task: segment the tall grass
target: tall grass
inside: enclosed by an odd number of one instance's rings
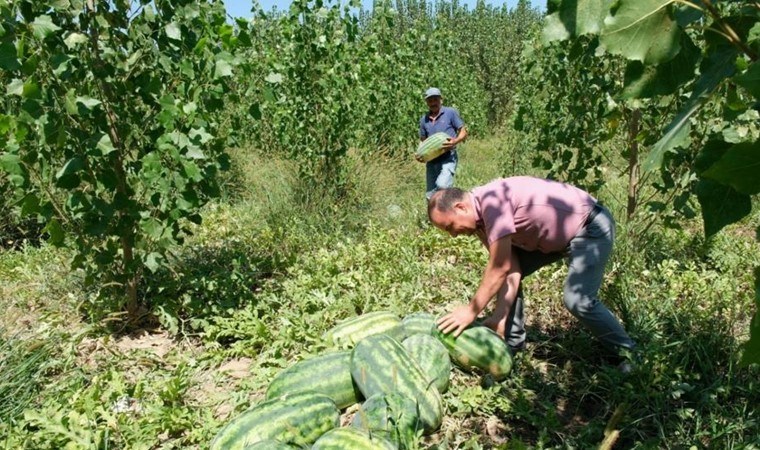
[[[46,372],[49,367],[54,348],[52,342],[35,339],[27,340],[17,336],[8,336],[2,328],[0,328],[0,422],[9,422],[18,418],[24,410],[34,402],[43,384]]]

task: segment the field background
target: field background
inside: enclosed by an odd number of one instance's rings
[[[446,104],[458,107],[473,134],[461,147],[456,185],[467,189],[503,176],[530,174],[565,179],[588,189],[610,208],[618,223],[618,238],[600,296],[640,344],[641,362],[630,375],[620,374],[562,305],[563,264],[546,267],[525,281],[528,344],[507,381],[486,387],[478,377],[455,371],[449,393],[444,395],[446,414],[441,430],[424,440],[423,449],[597,448],[611,429],[620,433],[614,449],[760,449],[760,373],[757,365],[739,366],[754,309],[754,268],[760,266],[760,208],[755,197],[749,215],[706,240],[696,196],[695,159],[704,142],[696,140],[666,161],[663,172],[641,177],[636,210],[629,209],[631,143],[641,144],[642,156],[689,93],[683,89],[665,100],[630,105],[608,94],[621,86],[625,69],[619,57],[594,55],[573,44],[539,45],[542,14],[523,0],[514,8],[406,1],[349,19],[338,7],[304,2],[300,14],[261,15],[249,34],[253,44],[236,54],[229,74],[224,71],[224,107],[205,117],[216,127],[215,142],[230,158],[230,169],[217,175],[221,189],[199,208],[201,224],[189,223],[186,238],[163,246],[163,264],[141,269],[137,292],[144,314],[139,321],[128,320],[124,297],[108,280],[70,265],[78,250],[74,245],[54,245],[41,213],[23,216],[10,177],[0,178],[2,246],[0,260],[0,449],[203,449],[228,419],[261,400],[268,383],[279,370],[325,349],[322,334],[342,319],[374,310],[443,313],[468,300],[477,287],[487,254],[475,238],[452,239],[429,225],[425,210],[424,166],[411,159],[419,116],[426,110],[420,94],[431,84],[442,87]],[[696,118],[693,133],[717,132],[749,141],[758,135],[749,95],[734,92],[746,115],[727,126],[708,120],[713,109]],[[230,46],[226,18],[217,23],[221,43]],[[350,43],[320,39],[346,35],[355,26],[359,31]],[[638,110],[642,120],[632,139],[627,126]],[[194,2],[158,2],[181,11]],[[23,103],[10,93],[5,100],[10,111]],[[51,155],[54,168],[71,156]],[[0,70],[3,85],[16,76]],[[118,270],[119,259],[100,267]],[[285,46],[300,39],[315,45]],[[66,237],[77,236],[75,220]]]

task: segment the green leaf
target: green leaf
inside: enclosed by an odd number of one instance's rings
[[[168,38],[178,41],[181,41],[182,38],[181,34],[181,30],[179,26],[176,22],[171,22],[164,27]]]
[[[86,167],[85,160],[78,156],[76,156],[68,160],[60,170],[56,173],[56,178],[59,179],[67,175],[73,174],[85,168]]]
[[[655,144],[645,160],[642,167],[645,172],[661,168],[665,153],[689,145],[691,141],[690,137],[691,125],[689,121],[690,117],[699,109],[702,103],[692,103],[689,108],[683,110],[676,117],[665,129],[663,137]]]
[[[117,151],[113,144],[110,138],[107,134],[102,134],[100,138],[97,143],[96,147],[101,151],[103,155],[107,155],[112,152]]]
[[[744,194],[753,195],[760,193],[760,151],[760,139],[759,141],[737,144],[728,149],[721,159],[714,163],[710,168],[703,172],[703,177],[731,186],[739,192]]]
[[[215,66],[215,70],[214,77],[216,78],[227,77],[232,75],[232,66],[229,62],[220,59],[216,61]]]
[[[546,16],[543,27],[542,36],[544,42],[550,42],[588,34],[599,34],[603,26],[605,18],[609,13],[612,0],[564,0],[558,6],[556,11]]]
[[[12,42],[4,42],[0,44],[0,69],[11,71],[16,70],[21,67],[21,65],[17,57],[17,52],[15,47]]]
[[[81,44],[87,42],[87,36],[81,33],[73,32],[67,36],[64,40],[64,42],[68,49],[71,50]]]
[[[756,99],[760,99],[760,62],[753,62],[745,72],[733,78],[735,82],[749,91]]]
[[[260,106],[258,103],[253,103],[249,108],[249,115],[256,120],[260,120],[262,116]]]
[[[39,213],[40,211],[40,207],[39,198],[35,194],[31,193],[25,196],[22,202],[21,212],[21,216],[27,216]]]
[[[154,218],[148,218],[140,223],[141,229],[150,237],[156,240],[160,239],[164,231],[164,227],[162,223],[158,220]]]
[[[155,273],[162,266],[163,262],[163,257],[160,253],[152,252],[147,255],[144,263],[147,268],[153,273]]]
[[[196,146],[189,146],[187,152],[186,151],[186,156],[191,159],[205,159],[206,157],[202,151]]]
[[[47,224],[43,231],[48,233],[49,237],[48,242],[54,245],[58,246],[63,244],[65,235],[62,227],[60,223],[57,219],[53,218]]]
[[[666,128],[663,136],[653,147],[643,164],[642,168],[645,172],[658,169],[661,167],[665,153],[688,143],[689,133],[691,127],[689,121],[693,114],[697,112],[723,80],[733,74],[734,68],[733,61],[736,57],[735,51],[725,51],[719,48],[703,62],[701,69],[702,73],[695,83],[690,99],[682,108],[680,112]]]
[[[703,172],[707,170],[715,163],[721,159],[732,146],[731,144],[716,138],[715,140],[709,140],[702,148],[698,154],[694,166],[697,174],[701,176]]]
[[[668,9],[673,0],[619,0],[614,15],[609,15],[605,20],[605,24],[600,36],[600,41],[608,52],[623,56],[628,59],[641,61],[646,64],[659,64],[670,60],[678,53],[680,46],[679,42],[681,31],[670,15]]]
[[[701,55],[700,51],[685,33],[682,38],[681,49],[674,59],[658,65],[646,65],[639,61],[632,61],[626,66],[624,86],[622,98],[647,98],[674,93],[683,85],[694,78],[696,65]]]
[[[709,238],[716,234],[724,227],[730,224],[737,222],[749,214],[750,214],[752,206],[750,196],[738,192],[729,186],[706,179],[702,179],[697,184],[696,190],[697,196],[701,206],[702,214],[704,224],[705,236]]]
[[[23,81],[15,77],[6,87],[6,93],[9,95],[15,95],[22,96],[24,89],[24,85]]]
[[[0,154],[0,167],[6,172],[10,174],[17,175],[24,175],[24,169],[21,163],[21,159],[18,155],[7,153],[3,153],[5,154]]]
[[[284,78],[282,74],[274,72],[270,72],[265,78],[264,82],[265,81],[269,83],[276,84],[282,83]]]
[[[191,139],[196,140],[196,138],[201,144],[205,144],[214,138],[212,135],[208,133],[204,127],[200,128],[194,128],[190,131],[189,135]]]
[[[61,29],[61,28],[53,23],[51,17],[47,15],[41,15],[37,16],[31,26],[34,36],[38,39],[42,40],[51,34]]]
[[[80,103],[85,106],[88,110],[91,110],[97,106],[101,104],[101,101],[87,96],[77,96],[75,100],[76,103]]]
[[[753,318],[750,323],[750,328],[749,332],[750,336],[748,342],[744,344],[744,349],[740,363],[741,365],[746,366],[755,363],[760,363],[760,267],[755,269],[755,312]]]
[[[760,22],[756,22],[750,30],[748,34],[747,42],[752,44],[758,42],[760,42]]]

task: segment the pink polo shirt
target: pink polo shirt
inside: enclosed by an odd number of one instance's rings
[[[484,230],[489,245],[500,238],[511,235],[513,245],[528,251],[538,250],[544,253],[561,252],[565,250],[571,240],[580,230],[585,220],[597,201],[583,190],[564,183],[527,176],[520,176],[495,180],[472,190],[474,206],[478,219],[478,226]]]

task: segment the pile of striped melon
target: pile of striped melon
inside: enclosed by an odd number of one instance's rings
[[[499,381],[508,375],[512,366],[512,359],[505,341],[487,327],[471,326],[457,338],[438,332],[433,314],[415,313],[402,319],[390,312],[373,312],[344,321],[329,331],[325,337],[334,349],[324,354],[303,360],[284,370],[271,381],[264,401],[231,420],[217,435],[211,445],[212,450],[294,449],[307,448],[322,450],[408,449],[417,447],[420,435],[432,433],[440,427],[443,414],[442,394],[447,390],[453,362],[466,371],[482,371]],[[349,426],[339,427],[340,411],[363,401]]]

